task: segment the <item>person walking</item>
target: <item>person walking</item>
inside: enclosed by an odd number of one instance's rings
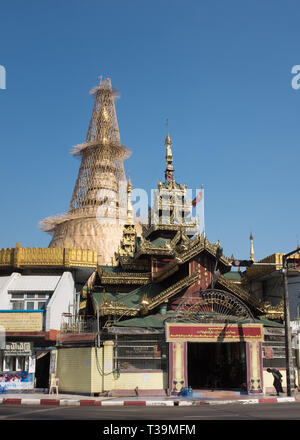
[[[282,375],[279,370],[275,369],[276,368],[270,369],[272,368],[267,368],[267,372],[271,373],[273,376],[274,380],[273,385],[275,388],[277,395],[278,397],[279,395],[279,393],[283,393],[282,384]]]

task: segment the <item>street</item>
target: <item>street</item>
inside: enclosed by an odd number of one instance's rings
[[[232,439],[240,438],[241,434],[258,428],[260,432],[267,430],[269,436],[278,434],[284,422],[291,430],[298,429],[300,416],[300,402],[298,403],[257,404],[236,404],[206,405],[195,407],[134,407],[54,406],[0,405],[0,423],[2,430],[13,430],[14,436],[21,435],[29,435],[31,440],[56,433],[59,439],[64,432],[73,440],[87,437],[128,439],[133,438],[178,438],[182,440],[188,436],[197,439],[208,429],[214,431],[214,436],[228,434]],[[296,427],[293,422],[297,423]]]

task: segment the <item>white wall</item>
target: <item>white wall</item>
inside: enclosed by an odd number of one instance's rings
[[[21,274],[17,273],[13,273],[9,276],[7,277],[0,277],[0,310],[10,310],[11,308],[10,300],[10,296],[8,293],[9,288],[17,278],[21,277]]]
[[[74,290],[75,286],[73,277],[71,272],[64,272],[49,302],[46,308],[46,320],[45,331],[54,330],[60,330],[62,315],[63,313],[74,312],[68,308],[74,303]]]

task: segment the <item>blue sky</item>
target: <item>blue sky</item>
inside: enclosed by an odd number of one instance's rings
[[[300,6],[298,1],[192,0],[146,0],[27,1],[5,0],[0,7],[0,64],[6,68],[6,90],[0,90],[1,201],[0,248],[13,247],[18,240],[25,246],[47,247],[51,237],[38,229],[37,223],[45,217],[67,211],[80,163],[69,154],[71,147],[85,140],[93,103],[88,91],[98,82],[98,76],[110,77],[114,86],[120,90],[121,96],[116,105],[122,143],[132,150],[132,156],[124,163],[134,186],[150,191],[163,176],[165,167],[164,142],[167,118],[172,139],[176,180],[194,189],[204,185],[206,233],[210,241],[220,240],[225,254],[247,259],[249,255],[249,234],[253,232],[256,258],[262,258],[274,252],[287,252],[296,248],[300,235],[299,173],[300,111],[300,91],[291,87],[291,68],[300,62],[300,41],[299,36]]]

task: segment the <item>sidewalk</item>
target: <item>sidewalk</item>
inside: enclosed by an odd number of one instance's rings
[[[287,397],[284,393],[280,396],[268,395],[259,396],[222,391],[217,391],[209,392],[194,392],[192,397],[187,397],[180,396],[172,397],[124,397],[120,398],[114,397],[96,397],[61,393],[57,395],[53,394],[37,393],[14,393],[0,394],[0,404],[45,405],[76,406],[191,406],[212,405],[229,404],[233,403],[246,404],[274,403],[295,402],[300,401],[300,394],[296,394],[292,397]]]

